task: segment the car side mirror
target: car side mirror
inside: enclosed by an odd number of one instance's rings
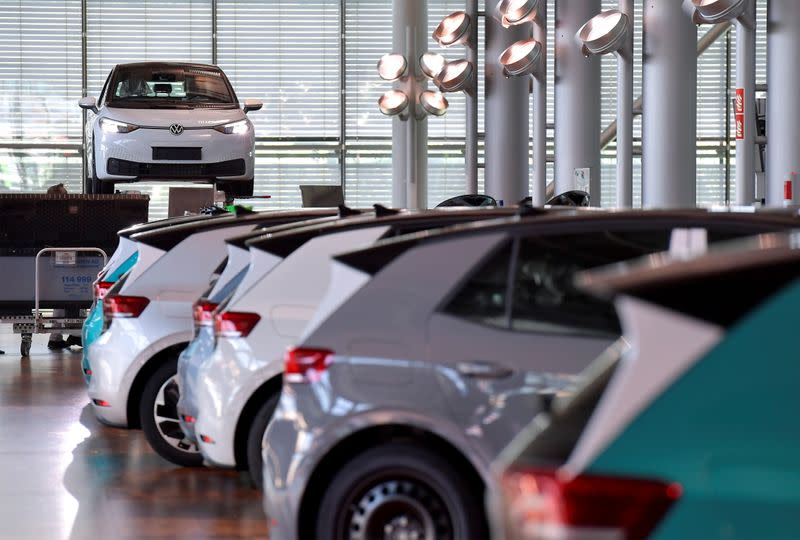
[[[90,110],[94,112],[94,113],[98,113],[97,102],[97,98],[90,96],[81,98],[78,104],[81,108],[86,110]]]
[[[263,104],[260,100],[250,99],[246,99],[244,102],[244,106],[243,109],[245,114],[251,111],[256,111],[262,108]]]

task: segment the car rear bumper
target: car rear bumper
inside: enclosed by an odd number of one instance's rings
[[[237,467],[235,455],[235,437],[242,412],[256,390],[271,378],[281,373],[282,363],[278,361],[265,362],[256,357],[247,339],[243,338],[217,338],[216,345],[212,355],[200,366],[197,376],[198,383],[193,393],[196,409],[196,418],[195,431],[201,452],[208,461],[222,467]]]

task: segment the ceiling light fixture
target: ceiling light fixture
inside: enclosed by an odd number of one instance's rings
[[[449,47],[453,45],[465,43],[469,39],[470,17],[463,11],[457,11],[445,17],[433,32],[433,38],[441,47]]]
[[[404,92],[397,90],[389,90],[380,97],[378,101],[378,105],[380,110],[384,115],[393,116],[400,114],[408,107],[409,101],[408,97]]]
[[[408,66],[406,59],[403,55],[394,53],[384,54],[378,62],[377,66],[378,74],[383,80],[390,81],[395,81],[405,74]]]

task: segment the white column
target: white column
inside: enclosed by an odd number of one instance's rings
[[[576,188],[575,169],[589,169],[591,204],[597,207],[600,203],[600,83],[600,60],[598,56],[584,57],[576,41],[575,36],[580,27],[600,11],[601,5],[600,0],[558,0],[556,7],[555,44],[555,193],[559,194]]]
[[[533,141],[532,164],[532,179],[531,194],[533,206],[543,206],[546,201],[547,133],[546,129],[547,117],[547,0],[540,2],[537,18],[533,23],[533,36],[542,46],[541,61],[542,69],[540,74],[533,79],[533,116],[532,137]]]
[[[409,97],[408,120],[401,120],[399,116],[393,117],[392,136],[393,186],[392,206],[410,208],[414,209],[427,207],[427,119],[415,120],[416,92],[424,89],[425,82],[420,85],[414,82],[418,66],[418,57],[427,50],[427,0],[393,0],[393,52],[403,54],[408,62],[408,80],[395,82],[395,88],[406,92]]]
[[[633,100],[634,69],[633,62],[634,47],[633,38],[634,14],[633,0],[619,0],[619,10],[627,16],[630,22],[630,31],[625,44],[621,50],[617,52],[618,58],[617,123],[618,127],[617,136],[617,183],[616,206],[623,208],[630,208],[633,204]]]
[[[767,44],[768,50],[767,73],[768,88],[767,103],[767,191],[766,203],[770,206],[782,206],[784,180],[793,172],[800,172],[800,100],[797,93],[800,88],[800,64],[797,57],[800,52],[800,3],[796,0],[772,0],[768,3]],[[797,193],[799,186],[794,185],[794,202],[799,200]]]
[[[529,173],[528,160],[529,112],[529,78],[505,77],[498,58],[506,48],[516,41],[530,37],[530,29],[527,25],[513,26],[506,29],[492,16],[487,16],[485,26],[486,43],[485,60],[485,175],[486,193],[507,205],[515,204],[527,196]]]
[[[736,137],[736,181],[734,202],[738,205],[752,205],[755,200],[755,171],[754,167],[755,151],[756,112],[755,108],[756,34],[755,22],[756,6],[755,0],[749,0],[745,20],[747,24],[737,20],[736,27],[736,86],[737,90],[736,103],[739,107],[739,91],[742,95],[741,106],[745,108],[743,117],[736,115],[735,120],[738,124],[740,117],[743,121],[743,138]]]
[[[693,207],[696,203],[696,68],[697,30],[689,15],[682,7],[683,0],[644,0],[643,136],[643,207]]]

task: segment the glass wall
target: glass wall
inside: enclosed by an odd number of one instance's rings
[[[83,178],[82,141],[83,112],[76,106],[85,84],[88,95],[97,95],[112,66],[118,63],[151,60],[179,60],[218,64],[227,72],[240,98],[256,98],[264,101],[264,109],[250,114],[257,128],[256,193],[272,195],[272,199],[255,203],[260,208],[300,206],[299,184],[344,184],[347,202],[357,206],[391,202],[391,119],[380,115],[375,101],[389,85],[379,79],[374,68],[380,55],[391,50],[391,0],[17,0],[0,5],[0,191],[39,191],[63,181],[70,192],[80,192]],[[698,61],[698,204],[726,203],[733,188],[733,143],[730,104],[735,39],[733,33],[720,39]],[[450,108],[445,117],[429,119],[429,201],[431,205],[463,191],[464,96],[449,94]],[[602,58],[602,127],[614,120],[616,104],[616,67],[614,57]],[[613,143],[602,152],[602,205],[615,203],[615,148]],[[169,183],[122,185],[152,194],[151,217],[165,216]],[[428,36],[443,16],[464,6],[462,0],[429,0]],[[759,83],[765,80],[766,38],[764,24],[767,0],[759,0],[760,21],[758,41]],[[641,94],[641,2],[636,2],[636,96]],[[553,52],[550,40],[549,121],[553,122]],[[635,201],[639,202],[641,170],[640,157],[635,157]],[[453,59],[463,55],[463,49],[440,50],[429,37],[429,47]],[[641,119],[636,118],[635,146],[640,151]],[[552,179],[552,133],[550,129],[548,177]],[[552,38],[555,15],[552,1],[548,20]],[[86,22],[85,57],[80,31]],[[616,7],[616,0],[603,0],[604,8]],[[479,126],[483,126],[483,104],[479,108]],[[483,43],[483,20],[481,16],[479,41]],[[482,103],[484,78],[480,77],[480,99]]]

